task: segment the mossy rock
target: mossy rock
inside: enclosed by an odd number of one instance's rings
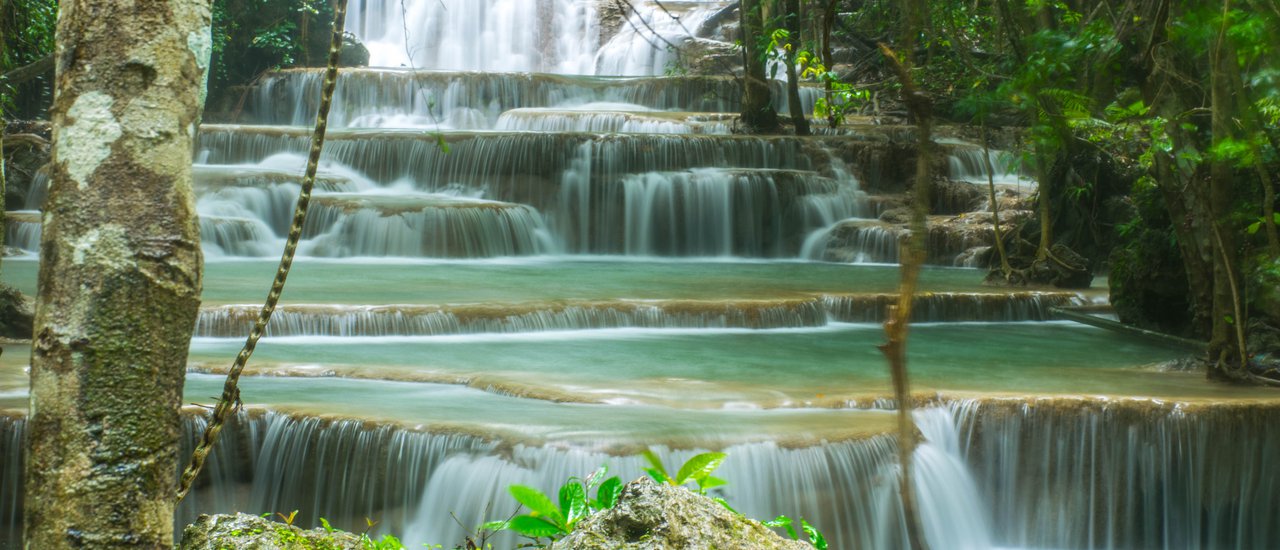
[[[813,550],[808,543],[784,539],[758,522],[732,512],[710,498],[696,494],[684,488],[657,484],[648,478],[642,478],[626,485],[614,508],[596,513],[581,521],[573,533],[552,545],[551,550],[651,550],[683,548],[753,550]]]
[[[321,529],[306,530],[293,526],[271,521],[261,517],[242,514],[228,515],[201,515],[196,522],[185,528],[179,550],[364,550],[360,536],[347,532],[335,530],[331,532]]]

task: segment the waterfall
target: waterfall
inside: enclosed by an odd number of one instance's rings
[[[5,213],[5,227],[1,229],[5,231],[4,246],[11,247],[27,252],[38,252],[40,248],[41,233],[42,225],[40,212],[35,211],[13,211]]]
[[[370,65],[378,67],[406,67],[419,69],[515,72],[547,72],[571,74],[591,74],[599,30],[594,0],[439,0],[412,2],[396,0],[355,0],[350,3],[346,26],[370,51]]]
[[[949,408],[934,407],[914,411],[913,418],[924,439],[914,452],[914,489],[923,533],[930,547],[964,550],[982,550],[991,548],[988,513],[961,452],[956,418]]]
[[[1273,466],[1280,460],[1280,439],[1271,428],[1280,420],[1280,412],[1274,406],[1260,403],[1184,404],[1132,399],[1115,401],[1064,398],[978,399],[956,403],[955,409],[961,425],[961,445],[984,501],[992,505],[993,539],[1000,546],[1051,548],[1262,548],[1280,545],[1280,525],[1268,519],[1280,514],[1274,497],[1280,489],[1280,475]]]
[[[988,184],[990,178],[996,185],[1035,186],[1035,181],[1025,174],[1021,160],[1016,153],[995,149],[984,150],[981,146],[959,140],[943,138],[936,141],[941,144],[948,145],[947,156],[949,178],[953,180],[978,184]]]
[[[806,299],[717,301],[713,300],[615,301],[585,303],[525,304],[501,306],[484,305],[426,306],[404,305],[370,306],[318,305],[284,305],[274,314],[266,333],[272,336],[315,336],[358,337],[517,333],[620,328],[733,328],[770,329],[826,326],[829,322],[866,323],[882,321],[885,308],[897,299],[894,294],[858,294],[854,295],[828,295]],[[1050,308],[1083,305],[1086,300],[1073,293],[1024,292],[1005,294],[932,293],[917,298],[915,320],[922,322],[1014,322],[1051,320]],[[202,308],[194,333],[198,337],[230,338],[246,333],[256,318],[258,306],[228,305]]]

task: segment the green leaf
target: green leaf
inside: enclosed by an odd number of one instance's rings
[[[596,508],[601,510],[613,508],[616,503],[623,489],[623,485],[619,477],[615,476],[604,481],[600,486],[597,492]]]
[[[519,502],[531,510],[534,515],[539,515],[548,518],[558,525],[564,525],[565,519],[560,509],[542,492],[534,488],[521,485],[512,485],[508,487],[510,494]]]
[[[499,531],[508,529],[509,525],[508,521],[504,520],[497,520],[486,522],[480,525],[478,529],[481,531]]]
[[[809,540],[816,550],[828,550],[828,544],[823,534],[809,523],[805,519],[801,518],[801,525]]]
[[[437,132],[436,137],[436,142],[437,146],[442,152],[446,154],[450,153],[450,147],[443,134]]]
[[[662,483],[668,483],[671,479],[667,472],[661,459],[651,449],[646,449],[642,454],[652,467],[645,469],[654,479]]]
[[[725,453],[709,452],[697,455],[689,459],[681,468],[675,480],[675,485],[680,485],[690,480],[702,480],[708,476],[722,464],[727,457]]]
[[[562,528],[543,519],[527,515],[522,515],[514,518],[508,523],[508,528],[525,536],[537,538],[550,537],[565,534],[565,532]]]
[[[720,478],[709,475],[699,481],[699,486],[702,491],[705,491],[717,487],[727,485],[727,481]]]
[[[798,539],[798,534],[794,528],[792,519],[785,515],[781,515],[771,521],[764,522],[764,525],[771,528],[783,528],[792,539]]]
[[[1255,222],[1251,224],[1247,227],[1247,232],[1249,235],[1253,235],[1257,233],[1260,229],[1262,225],[1260,221],[1259,222]]]
[[[320,516],[319,521],[326,533],[333,533],[334,530],[327,519]]]
[[[588,512],[588,508],[586,500],[586,492],[581,483],[575,480],[562,486],[559,491],[560,511],[565,517],[563,524],[566,530],[571,530],[578,520],[586,516]]]
[[[590,475],[585,482],[586,487],[591,488],[597,486],[607,473],[608,471],[607,466],[602,466]]]

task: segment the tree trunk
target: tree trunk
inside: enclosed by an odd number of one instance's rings
[[[54,126],[52,182],[43,234],[32,361],[25,518],[26,548],[169,548],[173,542],[175,473],[180,431],[179,414],[188,348],[199,305],[202,263],[191,181],[192,148],[201,108],[201,92],[211,49],[209,0],[98,2],[68,0],[61,2],[57,33],[57,66],[52,119]]]
[[[832,71],[835,63],[831,39],[837,15],[837,0],[827,0],[823,11],[822,32],[822,63],[828,71]],[[829,127],[833,129],[837,128],[839,121],[835,113],[835,101],[833,87],[833,83],[829,77],[824,82],[824,93],[828,108],[827,122]]]
[[[801,46],[800,31],[799,0],[786,0],[784,19],[786,28],[788,32],[787,51],[785,57],[788,80],[787,87],[789,110],[795,130],[796,135],[805,136],[811,134],[810,126],[805,115],[799,92],[799,82],[800,78],[796,65],[796,57]]]
[[[1210,163],[1210,182],[1207,198],[1208,225],[1216,245],[1216,252],[1213,257],[1213,290],[1212,331],[1209,345],[1210,377],[1240,378],[1244,368],[1243,346],[1239,341],[1237,330],[1247,322],[1240,313],[1240,298],[1235,282],[1239,280],[1239,255],[1236,249],[1234,232],[1219,229],[1221,222],[1229,217],[1233,206],[1233,168],[1229,160],[1216,156]],[[1219,34],[1210,52],[1211,126],[1214,146],[1232,139],[1233,108],[1230,64],[1235,63],[1234,50],[1228,47],[1225,28]]]
[[[778,131],[777,115],[771,103],[771,91],[766,73],[765,58],[761,49],[761,40],[764,35],[763,13],[761,0],[743,0],[740,12],[745,73],[744,78],[744,94],[741,117],[746,131],[750,133],[773,133]]]
[[[995,245],[1001,265],[1001,272],[1005,281],[1010,281],[1013,270],[1009,262],[1003,239],[1002,231],[1000,225],[1000,213],[997,194],[994,183],[994,167],[990,159],[989,137],[987,128],[984,119],[982,128],[983,154],[984,163],[988,177],[988,188],[992,214]]]
[[[6,206],[6,195],[5,160],[3,152],[4,148],[4,132],[6,127],[6,123],[3,114],[3,108],[0,106],[0,274],[3,274],[2,263],[5,246],[5,239],[7,231]]]

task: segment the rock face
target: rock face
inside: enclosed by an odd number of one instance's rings
[[[292,526],[245,514],[229,515],[201,515],[196,522],[185,528],[179,550],[222,550],[231,548],[241,550],[362,550],[364,547],[359,536],[343,531],[327,532],[321,529],[305,530]]]
[[[753,550],[758,549],[802,550],[814,548],[808,543],[784,539],[758,522],[733,513],[714,501],[683,488],[657,484],[647,477],[627,484],[615,507],[595,514],[581,521],[574,532],[551,546],[552,550],[622,550],[713,549]]]
[[[0,338],[6,338],[24,340],[30,339],[32,335],[34,315],[33,303],[16,290],[0,284]]]

